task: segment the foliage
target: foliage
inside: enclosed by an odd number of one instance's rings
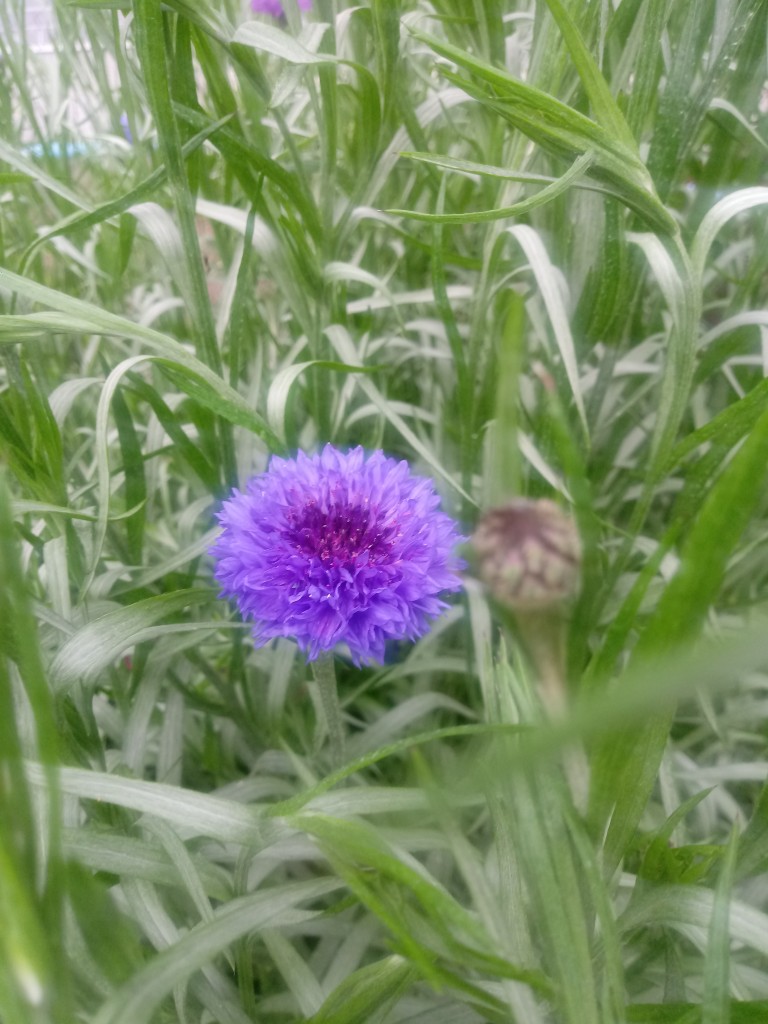
[[[24,0],[0,5],[0,879],[0,1020],[5,1024],[215,1022],[620,1024],[759,1021],[768,1014],[768,792],[765,788],[768,387],[766,383],[765,68],[768,7],[762,0],[418,0],[317,0],[307,15],[291,0],[279,22],[232,0],[57,0],[53,53],[33,49],[22,31]],[[209,551],[222,498],[266,467],[269,455],[320,447],[382,449],[435,479],[445,507],[470,534],[482,510],[515,495],[553,498],[576,517],[584,551],[581,594],[570,616],[568,713],[547,717],[521,640],[468,571],[463,596],[416,645],[393,645],[382,668],[336,660],[346,757],[338,768],[324,745],[325,718],[307,665],[290,639],[259,648],[217,593]]]

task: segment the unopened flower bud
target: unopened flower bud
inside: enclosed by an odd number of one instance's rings
[[[567,603],[576,596],[580,585],[581,548],[579,535],[573,520],[552,501],[517,499],[503,506],[490,509],[480,520],[472,541],[478,560],[478,573],[499,605],[513,613],[518,633],[536,672],[540,697],[548,715],[555,721],[566,713],[568,701],[566,673]],[[583,749],[575,746],[564,751],[563,764],[576,807],[584,812],[589,788],[589,767]]]
[[[472,541],[478,560],[479,575],[499,603],[515,613],[543,612],[555,609],[577,594],[580,582],[581,545],[575,523],[553,501],[519,499],[486,512],[480,520]]]

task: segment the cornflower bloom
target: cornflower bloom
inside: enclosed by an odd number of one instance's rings
[[[251,9],[254,13],[265,14],[269,15],[277,19],[285,16],[283,4],[280,0],[251,0]],[[298,6],[301,11],[308,11],[311,7],[312,0],[298,0]]]
[[[215,575],[224,596],[234,598],[242,615],[254,621],[254,636],[259,646],[276,637],[294,637],[311,661],[340,642],[346,643],[355,662],[383,661],[386,640],[415,639],[427,631],[429,622],[448,607],[439,595],[460,589],[457,571],[464,565],[452,552],[462,539],[453,520],[438,508],[439,500],[431,480],[413,475],[407,463],[387,457],[379,450],[367,455],[360,446],[346,453],[328,444],[320,454],[309,456],[300,452],[295,460],[272,457],[267,471],[249,481],[243,493],[235,489],[218,516],[223,531],[210,551],[217,563]]]

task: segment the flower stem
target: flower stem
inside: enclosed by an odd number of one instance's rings
[[[343,763],[345,741],[341,707],[338,695],[334,661],[332,652],[323,652],[312,664],[313,673],[319,696],[325,728],[327,732],[332,768],[337,768]]]
[[[524,643],[538,675],[539,693],[545,710],[550,720],[556,722],[566,716],[568,709],[568,696],[566,682],[566,639],[567,623],[561,612],[556,609],[548,611],[518,612],[516,617]],[[566,748],[563,753],[563,766],[575,806],[582,814],[586,812],[590,777],[589,764],[583,747],[577,743]]]
[[[566,672],[566,622],[557,611],[545,610],[541,611],[516,611],[515,616],[524,645],[537,672],[539,689],[543,705],[551,718],[556,719],[565,715],[567,699],[565,676]]]

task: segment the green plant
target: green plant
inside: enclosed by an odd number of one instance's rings
[[[3,1024],[273,1022],[717,1022],[759,1021],[768,1012],[765,770],[768,393],[765,376],[765,52],[768,6],[760,0],[395,2],[318,0],[307,18],[288,0],[283,22],[246,17],[235,0],[60,1],[52,54],[31,52],[21,31],[23,2],[0,8],[0,355],[0,909],[0,1019]],[[583,550],[581,591],[569,617],[567,707],[548,716],[523,644],[468,570],[464,597],[416,645],[394,647],[385,666],[360,669],[337,657],[346,763],[329,764],[306,664],[290,640],[254,650],[247,629],[217,597],[209,557],[218,502],[277,454],[319,446],[382,448],[435,479],[445,506],[471,533],[482,511],[516,496],[554,499],[575,516]]]

